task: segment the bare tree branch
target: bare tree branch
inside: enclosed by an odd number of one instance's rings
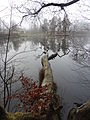
[[[23,53],[35,51],[37,50],[37,48],[33,50],[23,51],[20,52],[15,54],[16,55],[10,56],[12,57],[8,59],[7,62],[7,63],[11,61],[12,59],[18,55],[19,55]]]
[[[56,6],[56,7],[61,7],[62,11],[64,9],[64,7],[66,7],[69,6],[81,0],[72,0],[73,1],[67,2],[67,3],[47,3],[47,4],[43,3],[39,9],[35,11],[34,9],[34,12],[32,12],[30,11],[28,14],[26,14],[22,17],[21,24],[24,18],[31,15],[31,16],[36,16],[43,9],[50,6]],[[23,13],[23,12],[20,11],[19,9],[19,12]],[[25,13],[25,12],[24,13]]]
[[[39,9],[34,13],[31,14],[33,15],[38,14],[42,9],[46,7],[53,6],[61,7],[62,10],[63,8],[73,4],[79,1],[80,0],[72,0],[72,1],[65,3],[59,3],[61,4],[57,3],[53,3],[43,4],[41,8]]]
[[[5,9],[0,10],[0,12],[2,12],[8,8],[8,7],[3,8]]]
[[[15,69],[16,68],[12,67],[12,72],[10,76],[7,80],[6,82],[7,82],[13,78]]]

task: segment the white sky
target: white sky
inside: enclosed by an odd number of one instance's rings
[[[85,6],[86,3],[86,5],[90,4],[90,0],[80,0],[80,2],[74,4],[64,9],[66,10],[71,21],[78,20],[76,21],[80,20],[84,21],[85,19],[82,18],[81,15],[86,16],[84,17],[90,18],[89,15],[90,17],[90,7]],[[18,6],[24,3],[26,0],[1,0],[0,3],[0,11],[1,11],[3,12],[0,12],[0,18],[6,22],[7,23],[9,22],[10,16],[9,18],[10,12],[10,5],[12,4],[17,6],[18,4]],[[14,10],[13,11],[13,15],[12,19],[16,22],[19,23],[22,17],[22,16],[18,11]],[[71,0],[44,0],[45,3],[45,1],[48,2],[48,1],[51,2],[59,1],[61,2],[65,1],[69,1]],[[41,15],[43,14],[39,15],[42,17],[46,17],[46,18],[50,19],[50,13],[49,15],[45,14]],[[24,22],[23,25],[24,27],[29,25],[27,24],[29,23]],[[37,0],[39,1],[43,1],[43,0]],[[4,11],[1,10],[5,9]],[[46,12],[45,10],[42,11]],[[89,9],[89,11],[86,10]],[[61,16],[61,13],[60,14]]]

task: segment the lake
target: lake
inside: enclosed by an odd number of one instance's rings
[[[41,68],[41,59],[44,54],[43,52],[47,50],[48,48],[48,54],[49,56],[57,52],[62,57],[57,56],[55,59],[51,60],[50,61],[53,73],[53,75],[55,82],[57,85],[57,91],[62,100],[63,109],[62,110],[62,119],[65,120],[69,110],[74,106],[74,103],[82,103],[86,101],[90,98],[90,37],[86,35],[87,36],[74,36],[65,38],[66,40],[65,39],[64,41],[64,37],[54,37],[49,38],[47,37],[43,37],[43,38],[39,36],[29,37],[24,37],[10,40],[8,55],[9,64],[11,64],[15,66],[15,70],[17,74],[16,76],[17,76],[22,73],[24,73],[24,75],[33,79],[33,80],[37,80],[39,79],[38,75]],[[5,40],[0,39],[0,54],[1,52],[0,66],[2,69],[3,65],[2,58],[6,57],[5,56],[5,47],[6,45]],[[15,85],[13,85],[13,91],[19,88],[20,86],[20,84],[19,83],[15,83]]]

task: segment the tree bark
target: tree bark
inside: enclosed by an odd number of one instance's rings
[[[90,100],[87,101],[87,102],[78,107],[75,107],[70,110],[68,116],[68,120],[90,120]]]

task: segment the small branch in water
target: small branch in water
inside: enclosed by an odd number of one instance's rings
[[[68,52],[62,55],[59,55],[56,51],[56,53],[51,55],[51,56],[48,57],[48,60],[51,60],[58,56],[61,58],[62,57],[66,55],[70,52],[70,49],[68,49]]]
[[[69,54],[70,50],[69,48],[68,51],[68,52],[62,55],[59,55],[58,53],[58,55],[60,58],[68,54]]]
[[[59,53],[54,53],[56,54],[52,54],[52,55],[48,57],[48,60],[51,60],[55,58],[58,54]]]

